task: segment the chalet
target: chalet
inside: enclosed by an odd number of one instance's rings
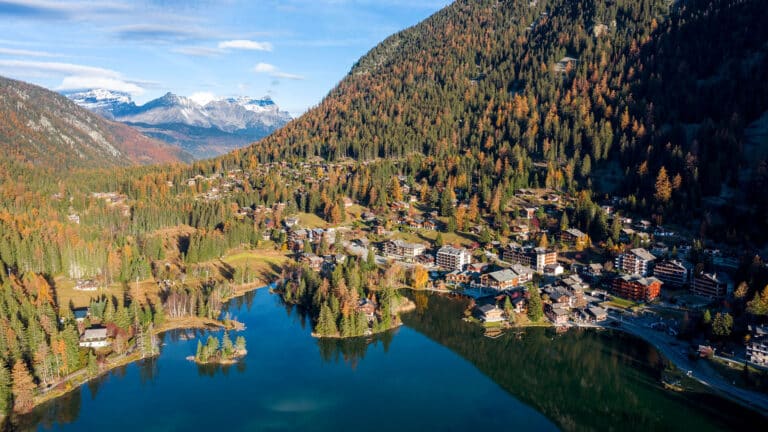
[[[602,264],[597,263],[593,263],[588,265],[585,269],[585,274],[590,277],[595,278],[601,277],[604,270],[604,268]]]
[[[592,322],[599,322],[604,321],[608,318],[607,311],[600,307],[596,306],[592,306],[585,309],[589,317],[588,320]]]
[[[502,291],[519,286],[531,280],[533,276],[533,271],[527,267],[519,265],[514,265],[510,268],[496,271],[484,274],[480,276],[479,281],[472,284],[472,288],[489,289],[493,289],[498,291]]]
[[[468,284],[472,282],[476,277],[476,273],[471,272],[467,271],[461,271],[455,270],[445,275],[445,281],[454,284]]]
[[[477,310],[479,319],[484,322],[499,322],[504,320],[503,310],[494,304],[488,304],[477,307]]]
[[[553,324],[558,325],[563,325],[567,324],[570,313],[566,308],[560,307],[556,305],[549,304],[545,306],[545,314],[550,320]]]
[[[87,280],[77,280],[74,289],[80,291],[95,291],[99,289],[99,284],[96,280],[91,279]]]
[[[79,344],[80,347],[96,348],[100,348],[105,347],[110,345],[107,335],[107,328],[91,328],[85,330],[84,334],[81,336]]]
[[[318,272],[322,270],[323,265],[325,261],[323,258],[311,253],[303,253],[299,260],[300,263],[305,264],[311,269]]]
[[[373,319],[376,311],[376,307],[374,303],[369,300],[364,298],[360,300],[356,308],[356,312],[361,312],[365,314],[369,321]]]
[[[422,254],[418,256],[413,260],[417,263],[428,267],[436,266],[435,265],[435,258],[433,255],[429,254]]]
[[[523,208],[521,211],[521,216],[526,219],[530,220],[534,218],[537,208],[533,207],[526,207],[528,208]]]
[[[344,197],[343,200],[344,206],[345,208],[349,208],[354,205],[354,203],[352,199],[348,197]]]
[[[283,220],[285,227],[290,229],[291,228],[297,226],[299,222],[299,219],[294,217],[288,217]]]
[[[386,229],[385,228],[383,225],[376,225],[373,229],[373,233],[380,236],[385,234],[386,233]]]
[[[374,213],[367,211],[368,212],[364,212],[361,216],[363,220],[363,221],[368,222],[372,221],[376,219],[376,215]]]
[[[408,226],[413,229],[419,229],[423,228],[424,219],[420,218],[414,218],[408,220]]]
[[[480,288],[489,288],[501,291],[509,289],[517,286],[520,284],[518,275],[514,271],[507,269],[497,271],[481,275],[478,286]]]
[[[549,276],[558,276],[563,274],[564,273],[564,269],[561,264],[556,263],[554,264],[549,264],[544,267],[544,272],[543,270],[544,275]]]
[[[433,231],[437,228],[437,222],[431,219],[427,219],[429,220],[424,221],[423,226],[424,229],[428,230]]]
[[[579,249],[588,246],[588,236],[584,233],[579,230],[574,228],[571,228],[561,232],[560,237],[561,242],[569,246]]]

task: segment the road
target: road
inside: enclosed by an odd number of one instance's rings
[[[705,361],[696,361],[689,358],[687,350],[683,346],[677,345],[677,341],[663,332],[654,330],[632,320],[623,319],[620,327],[604,327],[609,329],[623,331],[641,338],[654,346],[677,367],[684,371],[690,371],[688,376],[705,385],[715,393],[735,401],[764,413],[768,412],[768,395],[744,389],[737,387],[724,378]]]

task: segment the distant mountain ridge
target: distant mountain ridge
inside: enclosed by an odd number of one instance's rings
[[[203,105],[196,102],[190,98],[170,93],[141,105],[136,105],[129,94],[101,89],[90,89],[81,91],[65,93],[67,97],[79,105],[106,118],[128,124],[135,127],[144,134],[181,147],[199,158],[215,156],[246,145],[263,138],[292,120],[290,114],[280,110],[271,98],[267,97],[257,99],[245,96],[216,99]]]
[[[37,86],[23,82],[0,77],[0,146],[2,162],[29,164],[59,172],[74,168],[92,168],[176,162],[192,158],[180,149],[150,138],[123,124],[107,120],[75,104],[59,94]]]

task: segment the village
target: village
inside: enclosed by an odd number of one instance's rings
[[[599,206],[605,220],[618,234],[616,242],[594,244],[588,234],[563,222],[576,203],[574,198],[549,189],[520,189],[504,207],[506,226],[480,218],[457,229],[454,218],[447,218],[424,200],[423,186],[404,176],[395,177],[396,193],[390,197],[388,208],[375,211],[361,206],[349,197],[343,197],[345,222],[335,225],[292,212],[285,203],[239,208],[236,216],[251,218],[262,228],[263,238],[275,241],[297,260],[318,272],[330,272],[350,255],[364,259],[371,251],[380,267],[397,266],[403,273],[402,284],[412,286],[414,269],[427,270],[429,277],[422,285],[414,288],[464,295],[474,299],[470,318],[489,328],[544,324],[530,320],[529,301],[532,289],[539,292],[543,317],[554,327],[608,325],[619,326],[623,317],[655,317],[649,327],[675,338],[694,317],[717,314],[718,305],[733,296],[736,288],[730,275],[741,265],[738,253],[698,244],[691,237],[648,220],[626,217],[619,210],[623,203],[622,199],[607,197]],[[262,165],[260,176],[277,169],[284,178],[304,183],[297,192],[317,181],[324,181],[323,174],[348,166],[305,163],[295,167],[285,164]],[[751,325],[749,343],[742,347],[730,347],[724,351],[755,366],[768,366],[768,355],[764,328]],[[205,191],[198,187],[200,199],[220,199],[221,191],[229,191],[242,184],[241,171],[221,175],[217,186],[214,178],[189,179],[189,186],[202,182],[214,184]],[[451,204],[457,214],[470,212],[471,202],[454,200]],[[702,350],[712,349],[703,340]],[[361,300],[361,308],[372,307]]]

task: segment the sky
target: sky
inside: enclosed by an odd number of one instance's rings
[[[0,0],[0,75],[29,82],[60,92],[93,88],[102,88],[126,92],[139,104],[171,92],[190,97],[201,103],[217,98],[234,96],[271,97],[281,108],[296,116],[315,105],[343,78],[358,59],[386,37],[421,21],[448,4],[450,0],[115,0],[101,1],[59,0]]]

